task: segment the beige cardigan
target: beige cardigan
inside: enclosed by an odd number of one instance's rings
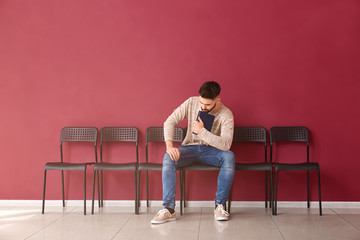
[[[210,112],[210,114],[214,115],[215,119],[210,133],[204,128],[200,131],[198,135],[192,134],[192,122],[196,120],[198,112],[201,108],[199,100],[199,97],[190,97],[176,109],[174,111],[167,119],[164,123],[164,133],[165,141],[172,140],[174,135],[174,130],[178,123],[182,121],[186,117],[188,117],[188,127],[186,135],[182,145],[205,145],[212,146],[221,150],[226,151],[230,149],[232,142],[233,138],[234,126],[234,118],[232,112],[228,108],[223,105],[218,109],[214,112]]]

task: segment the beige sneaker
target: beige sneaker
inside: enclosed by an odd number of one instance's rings
[[[226,221],[230,218],[229,217],[230,214],[224,210],[224,208],[222,204],[219,204],[214,211],[214,216],[216,220],[221,221]]]
[[[164,208],[165,209],[160,210],[157,214],[151,221],[152,224],[157,224],[164,223],[170,221],[175,221],[176,219],[176,213],[171,214],[168,209]]]

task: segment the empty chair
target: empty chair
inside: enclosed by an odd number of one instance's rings
[[[138,214],[137,195],[137,177],[138,155],[138,129],[134,127],[105,127],[101,129],[100,136],[100,162],[95,164],[94,165],[93,187],[92,202],[92,214],[94,214],[94,203],[95,187],[95,183],[96,175],[99,175],[99,170],[101,173],[101,185],[100,183],[101,192],[99,201],[101,201],[100,207],[103,207],[103,176],[102,174],[103,170],[110,170],[115,171],[126,170],[130,170],[134,171],[135,177],[135,213]],[[111,142],[131,142],[135,143],[136,151],[136,159],[124,159],[120,156],[118,157],[119,161],[117,162],[112,162],[106,161],[103,157],[103,148],[104,144]]]
[[[150,127],[146,129],[146,162],[144,163],[140,163],[138,167],[138,200],[140,203],[140,172],[143,170],[147,171],[146,172],[146,176],[147,202],[147,207],[149,207],[149,192],[148,175],[148,171],[162,171],[162,163],[157,163],[149,162],[149,147],[149,143],[154,142],[163,142],[165,145],[164,140],[164,131],[163,127]],[[173,142],[176,142],[181,143],[183,140],[183,129],[179,127],[176,127],[174,133]],[[182,213],[182,207],[181,209],[181,215]],[[181,196],[182,192],[180,192]],[[181,180],[181,175],[180,178]]]
[[[272,179],[273,181],[272,175],[273,169],[272,164],[267,162],[267,138],[266,129],[262,127],[235,127],[234,130],[233,146],[234,148],[234,143],[238,142],[242,142],[261,143],[264,147],[264,161],[260,162],[256,162],[252,161],[246,163],[237,161],[235,166],[236,170],[259,171],[265,171],[265,206],[267,209],[268,190],[267,173],[270,172],[270,205],[271,207],[271,202],[273,198],[272,195],[273,191],[272,186],[273,186]],[[229,199],[229,210],[230,212],[231,201]],[[236,160],[242,160],[241,156]]]
[[[321,198],[320,175],[320,168],[318,162],[309,162],[309,136],[308,129],[304,127],[274,127],[270,129],[270,152],[271,160],[274,164],[275,168],[275,193],[273,210],[273,214],[276,215],[277,213],[277,197],[278,171],[307,171],[307,207],[310,208],[309,191],[309,171],[313,170],[317,171],[318,175],[318,181],[319,203],[319,212],[322,216]],[[307,157],[306,162],[296,163],[292,163],[288,162],[284,163],[280,163],[278,160],[274,161],[273,158],[273,144],[279,142],[291,142],[306,143]],[[280,147],[279,144],[276,144],[278,148]]]
[[[62,189],[63,207],[65,207],[64,179],[64,170],[83,171],[84,177],[84,215],[86,215],[86,169],[88,165],[93,164],[97,161],[97,140],[98,132],[97,128],[93,127],[66,127],[61,130],[60,147],[60,162],[47,162],[45,165],[44,178],[43,197],[42,208],[42,212],[44,215],[45,201],[46,180],[47,170],[61,170],[62,176]],[[63,142],[89,142],[94,144],[94,149],[95,157],[93,162],[65,162],[63,159]]]

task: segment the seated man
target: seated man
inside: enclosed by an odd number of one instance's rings
[[[164,124],[164,134],[166,145],[166,152],[163,161],[162,177],[163,187],[163,203],[164,209],[160,210],[150,223],[154,224],[163,223],[176,220],[175,205],[176,179],[176,168],[186,166],[196,163],[211,165],[220,167],[220,171],[218,176],[214,215],[216,220],[228,220],[229,214],[224,209],[231,187],[235,171],[235,158],[233,152],[229,151],[233,140],[234,124],[233,113],[220,102],[220,85],[214,81],[204,82],[199,91],[199,97],[191,97],[178,107],[167,119]],[[186,137],[180,147],[176,148],[173,145],[174,127],[187,116],[188,118],[188,127]],[[199,111],[205,112],[215,116],[211,132],[204,128],[204,124],[201,118],[197,119]]]

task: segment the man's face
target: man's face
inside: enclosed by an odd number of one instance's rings
[[[218,96],[217,98],[213,100],[211,99],[203,98],[200,96],[199,98],[201,109],[203,112],[207,112],[207,113],[214,108],[216,104],[218,101]]]

